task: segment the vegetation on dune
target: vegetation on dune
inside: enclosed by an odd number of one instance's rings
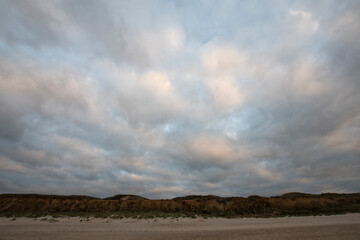
[[[119,194],[111,197],[104,198],[104,200],[147,200],[149,199],[140,196],[134,195]]]
[[[51,215],[74,216],[84,216],[121,218],[126,217],[144,218],[159,217],[193,217],[197,216],[210,217],[267,217],[288,216],[334,214],[339,214],[351,212],[360,212],[360,193],[346,194],[327,193],[318,195],[299,193],[288,193],[280,196],[270,197],[251,196],[247,198],[237,197],[222,197],[210,195],[206,196],[199,196],[195,195],[175,198],[170,200],[151,200],[133,195],[116,195],[112,197],[101,199],[85,196],[68,196],[25,194],[4,194],[0,195],[0,215],[5,216],[26,216]]]
[[[21,198],[38,199],[75,199],[79,200],[92,199],[101,199],[95,197],[83,195],[53,195],[35,194],[0,194],[0,199],[5,198],[16,198],[23,199]]]
[[[221,199],[221,197],[213,195],[187,195],[189,196],[178,197],[171,199],[174,200],[178,201],[181,200],[211,200],[215,199],[217,200]]]

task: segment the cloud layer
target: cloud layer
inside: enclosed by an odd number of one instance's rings
[[[165,198],[188,194],[249,195],[273,195],[291,191],[312,192],[360,192],[360,67],[360,4],[356,1],[279,2],[237,1],[85,1],[1,0],[0,8],[0,192],[30,192],[106,196],[119,193],[136,194],[152,198]]]

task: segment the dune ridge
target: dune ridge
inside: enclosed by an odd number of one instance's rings
[[[181,213],[190,213],[217,216],[273,216],[296,215],[306,215],[339,214],[360,212],[360,193],[343,194],[331,193],[326,193],[317,195],[300,193],[287,193],[283,195],[271,197],[251,196],[246,198],[242,197],[221,197],[212,195],[204,196],[197,195],[178,197],[173,199],[151,200],[139,196],[133,195],[120,194],[112,197],[102,199],[89,196],[82,196],[74,195],[70,196],[54,195],[24,194],[0,194],[0,214],[5,215],[17,213],[89,213],[105,212],[109,214],[125,212],[143,213],[148,212]]]

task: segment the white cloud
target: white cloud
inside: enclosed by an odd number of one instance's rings
[[[246,58],[235,45],[223,44],[208,44],[204,49],[201,58],[202,63],[204,68],[205,74],[212,75],[216,75],[229,74],[237,72],[242,69],[246,67]]]
[[[175,93],[171,83],[168,78],[168,77],[165,73],[158,71],[147,71],[141,78],[141,83],[148,92],[152,95],[160,102],[166,102],[173,101],[178,97],[174,95],[176,94]]]
[[[282,45],[282,49],[279,50],[284,51],[286,47],[288,51],[295,51],[300,48],[304,45],[308,43],[311,39],[313,37],[317,34],[320,28],[320,23],[319,19],[315,17],[312,13],[304,10],[299,10],[289,9],[285,18],[285,35],[283,39]]]
[[[244,98],[244,94],[241,90],[237,81],[236,76],[241,70],[245,68],[246,64],[245,56],[234,46],[222,45],[210,45],[206,46],[201,56],[201,60],[204,71],[204,83],[213,99],[215,105],[221,108],[230,109],[240,107]]]
[[[318,30],[319,26],[319,21],[315,20],[311,12],[306,11],[302,10],[298,10],[290,9],[288,12],[289,16],[293,17],[294,19],[293,24],[295,24],[291,27],[294,27],[294,32],[299,35],[305,35],[312,34]]]
[[[145,52],[152,66],[157,66],[166,65],[168,60],[177,56],[181,51],[184,45],[185,41],[185,36],[181,28],[177,26],[167,26],[157,29],[140,29],[139,32],[134,32],[132,36],[128,41],[130,42],[134,41],[140,49]]]

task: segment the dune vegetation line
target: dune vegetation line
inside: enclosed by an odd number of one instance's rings
[[[327,215],[360,212],[360,193],[341,194],[333,193],[324,193],[318,195],[294,192],[272,197],[250,196],[246,198],[242,197],[222,197],[210,195],[206,196],[199,196],[197,195],[158,200],[151,200],[139,196],[122,194],[102,199],[88,196],[73,195],[69,196],[57,195],[23,194],[0,194],[0,216],[19,216],[36,217],[48,215],[57,216],[82,216],[105,217],[119,218],[128,217],[144,218],[161,217],[194,217],[198,216],[207,217],[268,217],[291,216],[318,215]]]

